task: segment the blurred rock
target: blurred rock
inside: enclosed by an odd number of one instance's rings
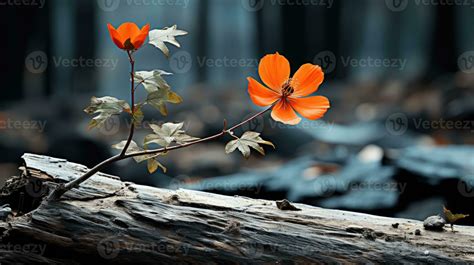
[[[438,215],[434,216],[430,216],[425,219],[423,223],[424,227],[426,230],[439,231],[443,231],[445,223],[447,222],[440,216]]]
[[[270,172],[249,171],[231,175],[207,179],[191,184],[182,183],[181,187],[221,193],[250,196],[259,198],[273,194],[281,194],[291,201],[307,202],[333,208],[374,210],[392,207],[396,204],[400,187],[392,179],[394,168],[389,166],[383,166],[378,162],[363,162],[356,158],[351,159],[344,167],[336,164],[317,162],[310,156],[305,156],[288,162],[277,169]]]
[[[318,140],[328,143],[347,145],[364,146],[374,142],[384,137],[385,131],[379,124],[371,122],[367,123],[357,123],[349,125],[343,125],[326,123],[322,121],[313,121],[313,125],[308,128],[302,128],[308,133]]]
[[[416,147],[408,148],[402,152],[396,163],[398,167],[422,178],[427,181],[432,185],[438,185],[442,180],[449,179],[459,179],[470,183],[474,183],[474,147],[470,146],[448,146],[446,147]]]

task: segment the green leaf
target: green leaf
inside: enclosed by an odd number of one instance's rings
[[[464,218],[469,217],[469,214],[453,214],[450,210],[443,206],[443,211],[446,218],[446,221],[451,224],[452,224],[459,220]]]
[[[162,125],[150,124],[151,129],[153,130],[154,134],[150,134],[145,137],[144,144],[146,146],[153,143],[164,147],[168,147],[172,143],[174,142],[178,144],[182,144],[193,141],[197,140],[200,138],[193,137],[186,134],[184,130],[182,130],[184,123],[171,123],[169,122]]]
[[[263,148],[260,144],[270,145],[274,148],[276,147],[271,142],[264,140],[260,137],[260,133],[250,131],[246,131],[240,138],[230,141],[225,148],[225,152],[228,154],[235,151],[237,149],[242,153],[245,158],[249,158],[251,151],[250,147],[255,150],[261,154],[261,155],[265,155],[265,152]]]
[[[185,35],[187,34],[187,32],[182,30],[178,30],[176,24],[171,27],[162,29],[162,30],[157,29],[149,31],[149,43],[160,49],[165,55],[167,57],[169,57],[169,49],[166,47],[165,42],[169,43],[177,47],[180,47],[180,45],[175,38],[175,37]]]
[[[169,90],[170,88],[169,84],[164,80],[162,76],[165,75],[171,75],[173,74],[160,70],[154,70],[152,71],[141,71],[135,72],[134,77],[134,79],[137,84],[139,83],[143,84],[143,85],[149,94],[150,93],[156,91],[160,89],[164,89]]]
[[[170,103],[177,104],[182,102],[182,98],[179,95],[172,91],[168,89],[159,89],[148,94],[146,102],[148,104],[159,110],[162,115],[166,116],[168,113],[167,108],[165,103]]]
[[[177,104],[182,102],[182,98],[177,94],[171,90],[169,84],[163,79],[162,75],[171,75],[171,74],[161,70],[155,70],[151,71],[139,71],[134,74],[134,80],[138,83],[142,84],[145,88],[148,93],[146,102],[145,103],[150,105],[159,110],[162,115],[166,116],[168,113],[166,103],[170,103]]]
[[[130,107],[124,100],[120,100],[116,98],[108,96],[99,98],[95,97],[91,97],[91,103],[84,111],[89,114],[99,114],[93,118],[89,124],[89,129],[102,125],[105,121],[113,115],[119,114],[123,111],[130,112]]]

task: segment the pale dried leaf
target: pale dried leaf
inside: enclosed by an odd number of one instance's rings
[[[169,43],[177,47],[180,47],[180,45],[175,38],[175,37],[185,35],[187,34],[187,32],[182,30],[177,29],[177,25],[173,25],[172,27],[161,29],[155,29],[150,31],[149,34],[149,43],[160,49],[165,55],[167,57],[169,57],[169,50],[165,44],[165,43]]]

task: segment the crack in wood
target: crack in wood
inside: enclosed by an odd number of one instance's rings
[[[34,253],[19,256],[11,252],[0,251],[0,263],[9,263],[15,257],[17,262],[29,263],[37,257],[37,261],[55,263],[96,262],[120,264],[138,263],[188,264],[296,263],[412,263],[474,263],[474,250],[472,246],[474,231],[472,227],[457,226],[458,234],[423,231],[421,236],[409,235],[416,229],[424,229],[421,221],[383,217],[314,207],[302,204],[293,204],[301,211],[282,211],[276,207],[275,202],[239,197],[233,197],[189,190],[168,190],[121,182],[117,177],[109,178],[100,173],[95,175],[81,186],[68,192],[67,199],[56,202],[43,203],[28,214],[14,218],[8,223],[0,221],[1,243],[22,244],[22,240],[47,245],[46,252],[40,257]],[[80,175],[82,166],[64,161],[41,156],[25,154],[24,158],[28,169],[52,176],[54,182]],[[392,227],[393,223],[399,223],[397,230]]]

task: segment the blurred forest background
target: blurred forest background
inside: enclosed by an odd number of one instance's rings
[[[258,60],[265,54],[278,51],[290,60],[293,73],[302,63],[311,62],[321,65],[326,73],[325,81],[317,93],[329,97],[333,106],[321,121],[303,121],[299,126],[287,127],[266,117],[245,127],[260,132],[277,146],[276,150],[268,150],[266,158],[254,153],[247,161],[238,154],[224,155],[224,145],[228,139],[173,152],[162,160],[169,172],[148,175],[145,164],[136,165],[132,160],[115,164],[105,171],[128,180],[160,187],[197,189],[227,194],[272,199],[287,199],[319,206],[393,216],[421,219],[441,212],[443,204],[457,212],[474,214],[474,48],[474,7],[470,2],[387,0],[93,0],[82,1],[62,0],[0,1],[3,32],[1,69],[2,93],[0,101],[0,187],[6,178],[17,174],[21,155],[26,152],[49,155],[92,166],[115,153],[109,146],[126,138],[129,124],[125,115],[111,120],[102,129],[87,131],[89,116],[83,112],[92,95],[128,99],[129,66],[126,54],[112,44],[106,26],[109,22],[116,27],[126,21],[132,21],[141,26],[149,22],[152,28],[162,28],[176,24],[190,34],[179,38],[182,49],[172,48],[169,60],[149,44],[136,53],[137,70],[162,69],[175,74],[166,79],[184,99],[184,104],[170,106],[170,116],[164,117],[150,108],[136,140],[146,135],[148,122],[184,121],[189,134],[201,137],[222,130],[223,118],[233,123],[258,110],[247,96],[247,76],[257,77]],[[464,224],[474,224],[473,218],[467,218]]]

